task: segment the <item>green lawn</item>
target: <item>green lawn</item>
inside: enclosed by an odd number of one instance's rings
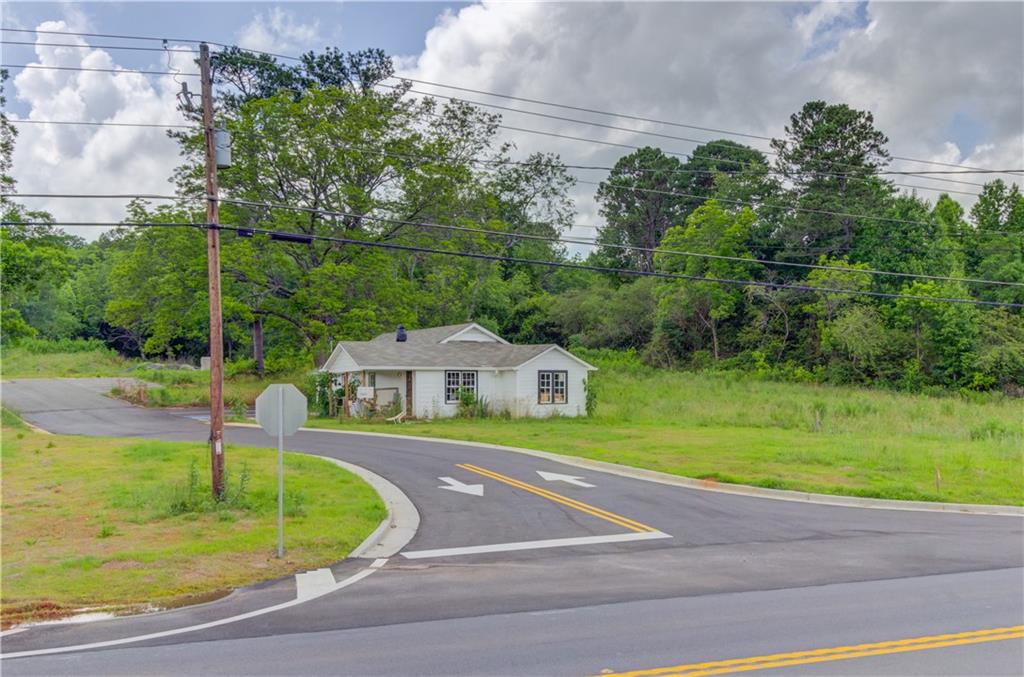
[[[228,453],[228,501],[215,505],[209,492],[209,454],[207,445],[37,434],[26,429],[6,411],[3,430],[2,619],[4,626],[30,619],[63,616],[85,608],[132,610],[151,605],[166,606],[204,599],[238,586],[340,561],[373,530],[386,515],[382,502],[370,486],[352,474],[324,460],[296,454],[286,454],[285,558],[276,559],[276,451],[231,447]]]
[[[312,419],[311,426],[463,439],[537,449],[601,460],[691,477],[774,488],[894,499],[1024,505],[1024,401],[993,395],[935,397],[856,388],[770,382],[735,373],[691,373],[610,366],[592,376],[598,396],[598,411],[592,418],[533,420],[481,419],[389,424]]]

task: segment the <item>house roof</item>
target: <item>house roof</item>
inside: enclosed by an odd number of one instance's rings
[[[392,337],[391,342],[374,340],[363,342],[340,342],[341,346],[361,368],[371,369],[396,368],[512,368],[529,361],[555,346],[549,345],[521,345],[481,342],[428,343],[421,341],[395,342]]]
[[[394,332],[384,333],[368,341],[343,341],[338,344],[323,368],[329,371],[343,349],[361,369],[511,369],[526,363],[551,350],[557,351],[590,369],[595,368],[554,344],[539,344],[519,345],[507,343],[500,337],[480,328],[486,333],[494,337],[496,341],[475,341],[459,340],[456,335],[474,326],[479,327],[475,322],[408,331],[405,343],[396,341]]]
[[[476,324],[473,321],[459,324],[412,330],[407,330],[407,343],[414,344],[436,344]],[[364,343],[395,343],[396,333],[392,331],[383,333]]]

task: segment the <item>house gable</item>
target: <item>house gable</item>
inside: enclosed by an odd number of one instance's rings
[[[440,343],[463,342],[494,342],[504,344],[509,342],[478,324],[473,323],[468,326],[447,337],[440,341]]]
[[[556,345],[552,344],[543,352],[534,356],[518,365],[517,369],[522,369],[532,362],[552,352],[557,352],[581,366],[588,371],[597,371],[598,368],[577,357],[570,352]]]

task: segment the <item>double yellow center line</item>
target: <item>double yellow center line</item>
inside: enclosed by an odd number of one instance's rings
[[[506,484],[596,517],[636,532],[654,532],[659,531],[651,527],[622,516],[551,491],[484,468],[467,463],[456,465],[460,468]]]
[[[775,654],[744,658],[696,663],[604,675],[601,677],[665,677],[675,675],[682,677],[695,677],[757,670],[889,654],[908,652],[1011,639],[1024,639],[1024,625],[988,629],[881,642]]]

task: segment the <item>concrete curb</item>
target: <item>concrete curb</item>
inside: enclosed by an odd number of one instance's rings
[[[766,499],[792,501],[854,508],[936,512],[963,514],[1024,517],[1024,506],[1012,506],[911,501],[857,497],[773,489],[695,479],[662,472],[631,467],[613,463],[529,449],[487,443],[409,435],[302,427],[302,431],[352,435],[363,435],[397,439],[409,439],[434,443],[443,443],[479,447],[527,455],[576,467],[608,473],[639,480],[691,489]]]
[[[348,555],[348,558],[388,558],[398,553],[416,534],[420,521],[420,517],[418,511],[407,495],[391,482],[379,475],[359,466],[327,456],[307,454],[326,460],[358,476],[368,483],[381,496],[387,510],[387,515],[370,535]]]

